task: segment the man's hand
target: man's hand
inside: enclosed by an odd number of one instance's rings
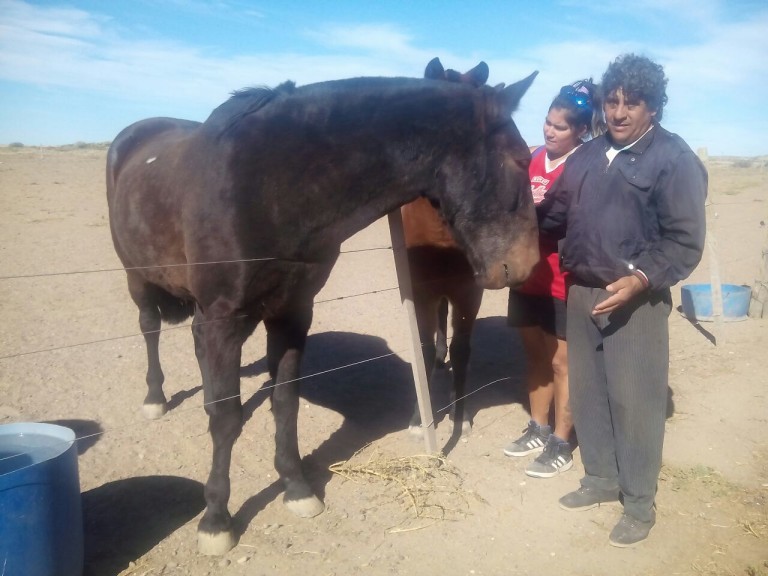
[[[644,291],[646,288],[642,281],[635,275],[628,275],[620,278],[605,288],[605,290],[612,293],[607,299],[596,305],[592,311],[593,315],[597,315],[610,313],[618,309],[623,306],[638,294]]]

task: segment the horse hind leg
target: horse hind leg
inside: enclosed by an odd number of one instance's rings
[[[161,323],[161,316],[159,310],[155,307],[148,306],[140,308],[139,317],[139,324],[145,340],[147,359],[147,365],[146,382],[148,391],[142,406],[142,413],[145,418],[152,420],[161,418],[167,411],[167,401],[162,389],[164,377],[159,358],[159,342]]]
[[[161,314],[159,300],[159,289],[147,282],[135,272],[128,271],[128,286],[130,295],[139,310],[139,324],[145,343],[147,358],[147,370],[146,375],[147,393],[142,408],[143,415],[149,419],[157,419],[163,416],[167,410],[167,403],[162,388],[164,377],[159,358],[159,343],[161,323]]]
[[[435,366],[438,368],[444,368],[446,364],[448,355],[447,326],[449,307],[448,298],[442,297],[438,309],[436,339],[436,355]]]

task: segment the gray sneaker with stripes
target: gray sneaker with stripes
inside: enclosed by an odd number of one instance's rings
[[[538,452],[542,452],[547,443],[549,437],[551,433],[551,426],[542,426],[532,420],[529,423],[522,436],[504,448],[504,454],[508,456],[519,457]]]
[[[525,470],[526,474],[533,477],[546,478],[553,477],[562,472],[569,470],[573,464],[572,450],[569,443],[551,434],[544,450]]]

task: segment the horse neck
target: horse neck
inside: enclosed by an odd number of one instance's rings
[[[469,130],[477,130],[472,92],[458,93],[459,85],[419,80],[385,79],[362,79],[309,86],[275,99],[259,111],[231,125],[213,149],[228,155],[242,182],[260,182],[263,204],[277,207],[272,216],[261,210],[254,217],[277,229],[294,228],[300,236],[288,240],[297,252],[310,245],[324,253],[337,249],[343,241],[383,216],[422,195],[438,195],[436,175],[458,142],[473,138]],[[244,190],[253,189],[246,183]]]
[[[419,198],[402,206],[401,210],[406,247],[427,246],[435,246],[443,248],[454,248],[458,247],[452,234],[438,211],[432,206],[427,198]]]
[[[297,105],[287,98],[284,102],[300,118],[295,129],[315,134],[320,144],[318,148],[305,150],[304,168],[312,179],[312,164],[321,166],[313,185],[319,192],[313,200],[313,216],[321,221],[320,226],[333,231],[343,240],[389,212],[435,189],[437,172],[450,153],[457,140],[476,130],[474,122],[474,102],[453,85],[420,81],[407,82],[400,92],[396,89],[397,82],[374,82],[372,87],[364,84],[352,93],[345,93],[335,99],[330,98],[324,108],[310,102],[296,112]],[[322,95],[309,93],[306,97],[308,102],[322,100]],[[328,180],[325,170],[328,166],[333,168],[333,178]]]

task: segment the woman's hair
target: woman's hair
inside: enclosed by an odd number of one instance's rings
[[[594,138],[605,132],[606,127],[604,121],[599,87],[593,83],[592,78],[588,78],[562,87],[559,93],[553,100],[549,109],[563,109],[566,113],[566,120],[572,128],[587,127],[589,137],[584,139]]]
[[[655,63],[646,57],[629,54],[620,55],[608,67],[602,78],[602,86],[603,98],[621,89],[626,100],[643,100],[650,110],[656,112],[656,120],[661,120],[663,115],[663,109],[668,100],[666,93],[667,80],[662,66]]]

